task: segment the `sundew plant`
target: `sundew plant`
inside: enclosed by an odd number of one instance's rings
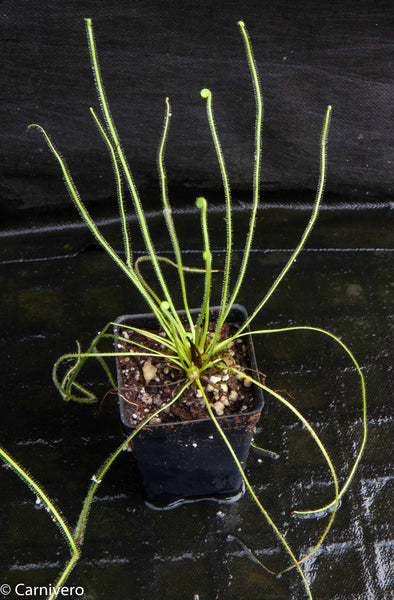
[[[174,254],[174,260],[159,256],[156,252],[142,204],[110,112],[99,67],[91,19],[86,19],[87,34],[93,70],[102,114],[101,119],[91,107],[91,114],[108,150],[114,169],[124,249],[121,254],[117,253],[100,231],[82,201],[64,160],[43,128],[36,124],[29,126],[40,130],[59,165],[72,200],[96,239],[143,297],[155,316],[164,336],[132,327],[127,328],[164,345],[165,351],[159,352],[141,344],[138,351],[120,352],[103,352],[100,345],[105,339],[118,337],[110,330],[114,323],[108,323],[83,352],[78,344],[77,351],[60,357],[54,366],[53,373],[54,382],[64,399],[90,403],[97,399],[80,381],[79,376],[86,361],[92,358],[99,360],[108,376],[112,386],[116,387],[107,363],[108,359],[125,355],[161,357],[183,373],[181,389],[177,389],[170,401],[141,422],[94,474],[76,526],[72,531],[40,486],[2,449],[1,456],[41,498],[69,544],[71,557],[54,588],[62,586],[79,557],[91,504],[96,491],[113,462],[136,434],[161,412],[177,401],[190,385],[201,392],[208,413],[241,473],[247,490],[287,553],[289,565],[276,576],[295,568],[302,579],[307,597],[312,599],[312,593],[303,569],[303,563],[315,553],[329,532],[340,500],[347,489],[358,466],[366,441],[366,396],[363,375],[353,354],[338,337],[322,329],[307,325],[260,330],[249,329],[285,276],[301,251],[316,221],[322,198],[326,172],[326,145],[331,109],[329,105],[322,124],[320,167],[316,196],[311,216],[297,246],[269,289],[237,332],[224,340],[220,333],[244,281],[255,229],[260,191],[262,125],[263,121],[263,102],[257,69],[248,35],[243,22],[237,22],[245,47],[256,104],[256,116],[254,136],[255,158],[252,179],[253,198],[248,232],[246,237],[242,261],[234,283],[229,279],[232,270],[233,223],[230,185],[213,113],[213,98],[210,89],[201,89],[201,97],[205,102],[209,126],[223,181],[226,222],[226,251],[222,279],[220,308],[213,334],[208,335],[211,301],[213,268],[208,225],[208,203],[205,197],[198,197],[195,204],[199,210],[203,244],[201,269],[192,269],[185,267],[168,196],[164,157],[171,115],[170,99],[165,99],[164,127],[159,144],[158,161],[162,208]],[[242,375],[271,395],[295,414],[313,438],[324,458],[332,477],[332,493],[325,506],[292,513],[302,515],[313,515],[326,511],[328,523],[308,554],[299,557],[273,521],[256,494],[224,432],[208,399],[202,381],[207,369],[224,369],[221,354],[233,340],[241,336],[306,330],[328,336],[346,352],[360,378],[363,416],[363,435],[356,458],[344,484],[340,488],[334,466],[317,433],[296,407],[286,398],[249,374],[240,371],[237,365],[225,366],[235,374]],[[188,301],[186,272],[191,270],[201,272],[205,279],[201,310],[193,320]],[[134,261],[125,203],[131,199],[137,216],[146,249],[146,255]],[[165,278],[163,266],[169,264],[176,269],[183,306],[175,306],[170,288]],[[149,285],[141,273],[140,266],[142,260],[151,262],[156,278],[156,289]],[[186,324],[178,315],[179,308],[186,312]],[[272,573],[266,565],[258,561],[263,568]]]

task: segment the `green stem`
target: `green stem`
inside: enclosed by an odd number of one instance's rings
[[[190,314],[186,291],[186,286],[184,276],[184,271],[179,243],[177,236],[175,227],[172,216],[172,210],[168,199],[167,182],[164,159],[164,154],[171,114],[169,98],[166,98],[166,112],[162,138],[159,148],[158,159],[160,179],[161,191],[163,206],[163,212],[169,232],[175,255],[181,287],[183,302],[185,310],[191,333],[194,338],[194,324]]]
[[[82,353],[72,353],[63,355],[56,361],[53,374],[53,381],[65,400],[72,400],[85,403],[90,403],[96,400],[96,396],[92,394],[73,379],[72,381],[60,382],[57,376],[57,372],[60,364],[66,360],[77,359],[77,361],[89,358],[99,359],[106,358],[128,357],[133,356],[144,357],[161,358],[168,361],[184,370],[184,361],[182,361],[182,356],[179,350],[179,358],[156,351],[150,351],[144,352],[97,352],[97,351]],[[73,387],[84,393],[85,397],[76,396],[70,392]],[[113,388],[117,387],[113,381]]]
[[[241,474],[247,488],[257,506],[266,519],[269,524],[291,558],[295,566],[299,571],[310,600],[313,600],[309,585],[296,557],[285,538],[261,503],[250,484],[249,480],[245,474],[241,464],[225,434],[213,412],[200,380],[197,379],[197,384],[203,395],[208,412],[220,435],[223,439],[238,469]]]
[[[147,261],[151,262],[151,257],[147,255],[138,257],[134,264],[134,268],[135,272],[142,284],[151,296],[160,304],[160,299],[153,290],[147,283],[146,279],[142,275],[139,266],[140,263]],[[192,273],[206,273],[206,269],[199,268],[189,267],[182,265],[182,271]],[[166,257],[157,256],[157,260],[176,268],[179,271],[179,265],[173,261]],[[215,270],[211,269],[211,272],[219,272],[219,270]],[[193,329],[190,331],[193,331],[195,327],[193,323]]]
[[[117,193],[119,209],[119,212],[121,216],[122,232],[126,258],[126,263],[130,268],[132,265],[132,259],[128,228],[122,193],[122,183],[115,151],[100,121],[94,111],[92,107],[89,107],[97,126],[108,147],[111,156],[117,184]]]
[[[225,321],[235,301],[241,286],[245,275],[249,258],[256,222],[256,218],[259,200],[259,185],[261,166],[262,128],[263,120],[263,101],[259,81],[258,73],[247,31],[243,22],[239,20],[238,24],[240,28],[243,38],[252,78],[253,87],[255,92],[256,108],[255,139],[255,154],[253,184],[253,206],[249,226],[249,232],[247,236],[240,272],[232,294],[226,309],[221,318],[221,326]]]
[[[170,312],[168,303],[164,302],[161,303],[161,309],[166,315],[168,319],[170,326],[172,330],[171,338],[174,344],[176,354],[182,362],[183,366],[182,368],[187,369],[191,362],[190,345],[189,339],[184,328],[177,329],[177,323],[173,316]]]
[[[311,217],[298,245],[290,257],[288,261],[261,302],[258,305],[252,314],[243,325],[240,329],[240,333],[249,325],[269,299],[281,282],[293,264],[304,245],[314,225],[317,218],[323,193],[326,174],[326,144],[330,118],[331,106],[328,105],[325,119],[321,142],[321,162],[320,175],[314,208]]]
[[[106,460],[98,470],[96,474],[92,476],[92,482],[86,495],[80,515],[73,535],[67,530],[76,552],[62,573],[54,587],[55,590],[64,584],[80,554],[75,542],[81,547],[83,543],[87,522],[92,501],[95,493],[98,487],[104,478],[109,469],[115,460],[137,434],[144,427],[156,416],[169,407],[180,397],[190,384],[188,381],[176,396],[168,403],[160,408],[152,414],[127,437],[122,443]],[[48,600],[53,600],[56,596],[55,591]]]
[[[309,432],[319,448],[330,470],[333,479],[335,492],[335,498],[331,507],[333,508],[328,522],[323,532],[318,541],[310,552],[304,557],[294,564],[280,572],[279,575],[297,566],[298,567],[314,554],[321,545],[330,530],[334,520],[339,500],[338,482],[336,472],[332,462],[323,444],[315,431],[304,416],[287,400],[277,392],[266,386],[260,382],[254,379],[250,376],[232,367],[233,372],[246,378],[251,382],[273,396],[293,412]],[[293,511],[292,514],[294,514],[299,511]]]
[[[34,492],[41,500],[53,518],[67,542],[71,551],[71,558],[64,569],[59,581],[59,585],[62,584],[71,572],[80,555],[80,552],[68,526],[53,503],[49,498],[45,492],[20,465],[2,448],[0,446],[0,456]],[[53,600],[57,594],[54,591],[48,600]]]
[[[66,185],[71,197],[79,211],[83,219],[86,223],[91,231],[98,241],[114,261],[133,283],[147,302],[164,329],[166,328],[166,322],[163,315],[160,311],[157,305],[147,292],[132,269],[122,261],[101,233],[94,222],[83,203],[80,197],[77,189],[72,179],[65,162],[56,149],[45,130],[39,124],[31,124],[28,129],[35,127],[40,130],[53,154],[58,161],[64,176]]]
[[[225,196],[226,210],[226,231],[227,235],[226,252],[225,266],[222,290],[221,303],[221,308],[218,319],[217,330],[217,334],[215,333],[213,344],[214,344],[220,332],[221,327],[226,319],[222,317],[225,313],[228,296],[231,262],[232,240],[232,225],[231,202],[231,191],[224,160],[215,124],[212,107],[212,92],[205,87],[200,93],[202,97],[207,100],[207,112],[208,120],[221,172]]]
[[[360,367],[355,357],[348,347],[335,335],[323,329],[309,326],[294,326],[290,327],[253,331],[244,335],[250,335],[272,333],[277,333],[299,331],[313,331],[324,334],[332,339],[343,348],[352,361],[360,377],[362,400],[363,436],[357,456],[344,485],[338,495],[338,501],[340,500],[348,488],[358,467],[364,451],[367,439],[367,412],[366,389],[364,377]],[[335,504],[335,500],[330,503],[320,508],[314,510],[294,511],[294,514],[312,514],[331,510]]]
[[[55,363],[52,370],[52,378],[55,385],[62,396],[66,400],[72,399],[88,403],[96,401],[96,396],[78,384],[75,381],[87,358],[93,356],[99,360],[104,367],[104,369],[108,376],[113,387],[117,387],[107,367],[101,361],[102,357],[98,356],[96,349],[98,344],[102,338],[107,337],[106,332],[113,323],[109,322],[103,329],[93,340],[86,353],[81,353],[79,344],[77,340],[78,352],[71,356],[77,358],[77,362],[67,371],[61,382],[60,382],[57,374],[60,364],[65,360],[72,355],[64,355],[60,357]],[[84,398],[73,396],[70,392],[73,386],[84,393]]]
[[[203,352],[205,348],[205,344],[209,325],[209,311],[211,287],[212,261],[212,254],[210,250],[209,234],[207,222],[207,202],[205,198],[199,197],[196,202],[197,207],[201,210],[201,225],[203,234],[204,246],[204,250],[203,257],[206,265],[205,272],[205,287],[202,307],[196,326],[196,335],[195,342],[201,352]],[[199,330],[204,319],[204,325],[203,332],[199,335]]]
[[[270,458],[277,459],[279,458],[279,454],[277,452],[262,448],[256,445],[252,442],[251,445],[251,447],[260,452],[270,457]]]
[[[144,427],[148,425],[151,420],[173,404],[178,400],[191,383],[188,381],[175,396],[172,400],[154,412],[129,435],[122,443],[105,461],[93,476],[92,481],[85,499],[74,534],[75,539],[81,544],[83,542],[89,511],[94,494],[111,466],[120,453],[127,447],[130,442]]]
[[[91,60],[99,98],[104,117],[111,135],[118,157],[120,164],[122,165],[124,174],[134,203],[142,233],[148,253],[151,257],[154,268],[165,297],[169,305],[174,318],[177,323],[177,328],[183,328],[182,324],[177,314],[160,268],[159,262],[157,261],[156,254],[145,217],[139,196],[132,177],[131,172],[124,154],[111,116],[102,81],[95,45],[93,32],[92,21],[88,18],[86,22],[88,38],[88,42],[91,55]]]

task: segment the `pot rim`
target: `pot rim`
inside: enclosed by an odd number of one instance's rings
[[[247,411],[226,415],[222,415],[215,417],[219,421],[227,421],[242,416],[251,416],[262,411],[264,404],[264,399],[262,391],[260,387],[253,385],[254,392],[253,394],[256,404],[255,408]],[[141,429],[148,428],[172,427],[200,423],[213,422],[210,416],[200,419],[195,419],[162,423],[148,423]],[[136,314],[125,314],[121,315],[114,320],[115,325],[114,328],[116,334],[117,327],[127,320],[133,319],[136,320],[156,319],[155,313],[138,313]],[[244,336],[247,343],[250,362],[255,378],[259,380],[257,365],[253,342],[251,336]],[[123,425],[128,429],[135,429],[141,425],[134,425],[126,420],[124,412],[124,399],[119,395],[120,416]],[[233,304],[230,311],[228,320],[231,322],[231,310],[241,314],[243,320],[247,321],[248,315],[245,307],[239,304]],[[116,364],[118,387],[118,392],[121,388],[121,375],[119,367],[118,357],[116,357]],[[202,310],[198,308],[188,310],[192,316],[198,313]],[[218,312],[221,306],[211,306],[209,312]],[[186,310],[180,310],[176,312],[182,316],[186,315]],[[115,338],[115,347],[117,350],[118,344]],[[250,331],[248,326],[247,331]]]

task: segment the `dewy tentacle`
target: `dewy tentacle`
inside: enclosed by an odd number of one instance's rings
[[[119,211],[121,218],[122,231],[124,246],[126,257],[126,264],[130,267],[132,267],[132,257],[129,232],[128,229],[125,209],[123,200],[122,187],[122,181],[115,150],[108,137],[103,126],[97,116],[93,108],[90,106],[90,110],[97,126],[109,150],[114,170],[117,186],[117,192]]]
[[[230,276],[232,244],[232,224],[231,201],[231,193],[229,181],[222,151],[215,124],[212,107],[212,92],[205,87],[200,93],[202,97],[207,100],[207,112],[208,120],[221,172],[225,196],[226,212],[226,253],[224,273],[221,300],[221,308],[217,325],[217,331],[212,341],[213,345],[217,339],[221,328],[225,320],[226,305],[228,300],[228,293]]]
[[[255,153],[253,183],[253,206],[249,226],[249,232],[247,237],[241,266],[237,281],[227,307],[226,313],[224,315],[224,320],[226,319],[233,303],[235,302],[237,296],[245,275],[250,253],[256,222],[257,211],[259,202],[262,147],[263,106],[263,100],[256,63],[254,59],[252,49],[247,31],[243,22],[238,22],[244,42],[251,74],[256,104],[255,141]]]
[[[182,324],[178,316],[160,267],[159,263],[156,258],[156,254],[145,217],[137,189],[136,189],[131,172],[121,146],[109,109],[99,67],[93,33],[92,23],[91,19],[86,19],[87,32],[93,70],[99,97],[105,120],[109,129],[118,157],[119,161],[122,166],[124,174],[132,196],[142,233],[148,253],[151,257],[153,266],[167,302],[168,302],[174,318],[177,323],[177,328],[182,328]]]
[[[252,314],[240,329],[240,331],[244,331],[256,316],[269,299],[285,276],[291,267],[299,253],[302,249],[314,225],[317,218],[323,194],[326,175],[326,147],[330,118],[331,106],[327,106],[321,141],[321,155],[320,174],[316,196],[315,203],[311,217],[297,247],[294,251],[286,264],[263,299],[258,305]]]
[[[0,447],[0,456],[5,462],[28,486],[37,495],[44,505],[65,538],[71,550],[71,557],[64,568],[59,581],[59,586],[64,582],[71,572],[79,558],[80,554],[79,547],[74,538],[66,522],[40,485],[37,484],[34,480],[4,449]],[[52,600],[56,597],[53,591],[48,600]]]
[[[306,578],[293,551],[283,535],[259,500],[250,483],[235,452],[223,430],[214,414],[200,380],[197,380],[197,384],[203,396],[209,414],[214,423],[216,428],[223,439],[244,481],[246,486],[254,501],[278,538],[293,562],[294,566],[298,571],[302,579],[310,600],[313,600],[310,588]]]
[[[363,436],[357,456],[344,485],[338,493],[338,500],[340,500],[348,488],[358,467],[364,451],[367,439],[367,410],[366,389],[365,380],[362,372],[357,360],[349,348],[335,335],[323,329],[310,326],[294,326],[290,327],[262,330],[253,331],[241,335],[247,335],[301,331],[312,331],[324,334],[332,339],[343,348],[352,361],[357,371],[360,378],[362,401]],[[335,500],[324,506],[313,510],[296,510],[292,514],[311,514],[332,510]]]
[[[310,552],[305,556],[297,561],[297,565],[294,564],[280,572],[279,575],[294,568],[302,564],[316,552],[323,542],[332,526],[335,516],[339,499],[339,494],[338,481],[335,469],[326,449],[316,432],[309,422],[295,406],[278,393],[245,373],[233,368],[232,371],[237,374],[247,378],[251,382],[273,396],[285,406],[292,411],[308,431],[314,440],[323,456],[330,470],[334,482],[335,496],[329,520],[325,528],[318,541]]]
[[[204,242],[204,250],[203,257],[206,265],[205,272],[205,286],[204,295],[201,312],[196,324],[196,344],[202,353],[205,348],[205,344],[208,330],[209,320],[209,311],[211,287],[212,261],[212,256],[210,248],[209,234],[207,220],[207,202],[205,198],[199,197],[196,201],[196,205],[201,211],[201,224]],[[201,325],[204,319],[204,326],[201,335],[198,333]]]
[[[168,198],[167,181],[164,159],[165,144],[166,144],[171,114],[171,110],[169,98],[166,98],[166,110],[162,138],[159,147],[158,158],[158,162],[162,200],[163,204],[163,212],[170,236],[176,259],[181,288],[184,307],[191,332],[194,332],[194,325],[190,313],[188,304],[184,274],[184,268],[182,262],[182,256],[176,231],[172,216],[172,209]]]
[[[117,254],[109,243],[104,237],[91,217],[87,209],[81,199],[78,191],[74,183],[64,160],[56,149],[50,138],[44,129],[39,124],[31,124],[28,129],[35,128],[40,130],[44,137],[48,146],[57,160],[62,170],[65,181],[66,187],[75,205],[91,231],[98,241],[114,261],[133,283],[147,302],[165,330],[168,330],[168,326],[164,317],[156,303],[149,295],[142,285],[135,273]]]

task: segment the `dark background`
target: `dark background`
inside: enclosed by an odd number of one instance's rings
[[[122,252],[112,169],[105,148],[88,112],[98,105],[90,66],[83,17],[93,18],[102,72],[113,115],[147,211],[148,224],[158,253],[171,257],[171,246],[160,213],[156,156],[163,123],[165,96],[171,98],[173,114],[166,163],[175,218],[186,265],[201,265],[201,235],[194,194],[204,192],[210,202],[209,220],[215,265],[225,260],[225,228],[221,182],[200,89],[212,88],[216,121],[234,192],[234,280],[238,270],[249,225],[253,155],[254,99],[243,44],[236,22],[243,18],[249,30],[265,96],[263,191],[247,279],[238,299],[251,313],[284,266],[307,224],[319,174],[319,143],[327,103],[333,106],[328,145],[328,174],[322,211],[306,247],[255,323],[256,329],[308,324],[330,330],[352,349],[366,378],[368,406],[368,440],[364,456],[323,546],[304,566],[316,600],[394,600],[394,546],[390,507],[394,498],[392,465],[393,313],[391,186],[392,11],[390,2],[355,1],[303,2],[151,2],[118,0],[114,2],[5,0],[0,2],[0,383],[0,444],[32,474],[58,506],[71,526],[75,526],[91,476],[121,439],[117,402],[100,370],[87,371],[85,383],[105,402],[87,406],[63,402],[51,381],[51,368],[58,355],[75,350],[76,338],[85,349],[97,331],[119,314],[144,312],[148,308],[94,240],[76,212],[63,185],[59,167],[38,133],[26,133],[27,124],[37,122],[46,127],[67,162],[90,210],[117,251]],[[288,562],[248,495],[229,506],[206,501],[159,513],[147,508],[132,455],[125,452],[114,464],[94,499],[82,557],[67,583],[84,586],[86,600],[196,600],[301,600],[307,596],[295,572],[276,580],[260,568],[228,534],[239,537],[262,560],[278,571]],[[360,445],[362,424],[359,376],[347,357],[325,337],[309,333],[255,336],[257,361],[272,389],[285,390],[321,436],[344,484]],[[258,495],[300,557],[307,555],[328,519],[291,519],[290,510],[320,506],[332,498],[331,476],[299,422],[267,395],[255,442],[281,454],[276,462],[251,450],[246,470]],[[69,555],[63,538],[25,484],[4,465],[0,470],[0,584],[54,585]],[[203,280],[195,273],[188,282],[190,306],[198,306],[203,294]],[[134,245],[135,257],[142,251],[138,235]],[[220,300],[220,281],[215,281],[213,291]],[[131,214],[131,232],[139,230]]]
[[[393,81],[392,76],[392,2],[371,0],[316,2],[312,0],[266,2],[257,0],[216,2],[199,1],[119,0],[115,2],[9,0],[1,1],[0,22],[0,202],[3,210],[68,203],[57,165],[37,132],[26,133],[26,126],[34,121],[44,126],[67,161],[85,200],[103,200],[114,194],[110,163],[103,143],[87,110],[98,105],[85,35],[84,17],[92,17],[103,78],[113,115],[137,183],[155,192],[157,183],[156,155],[163,122],[165,97],[170,96],[173,115],[167,151],[168,178],[174,189],[187,186],[206,189],[219,187],[221,182],[200,89],[207,86],[212,90],[216,121],[234,191],[251,189],[255,109],[249,71],[237,21],[243,18],[250,33],[265,99],[264,156],[262,178],[266,191],[298,191],[304,199],[315,188],[319,169],[319,142],[326,106],[333,105],[329,145],[329,173],[326,192],[344,195],[353,203],[386,202],[392,188],[392,158],[391,129]],[[178,194],[175,202],[183,203]]]

